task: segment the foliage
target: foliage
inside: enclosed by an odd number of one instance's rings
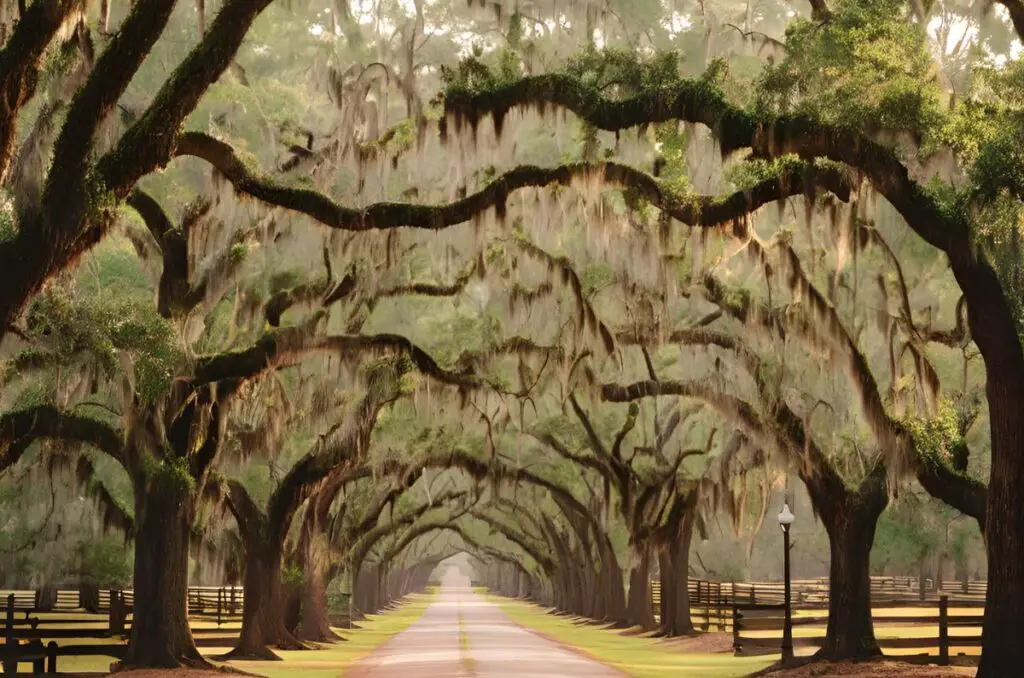
[[[831,15],[827,22],[795,21],[786,31],[786,57],[780,64],[767,66],[760,83],[760,106],[772,111],[811,115],[825,122],[860,129],[914,130],[927,136],[940,120],[939,95],[932,61],[923,32],[906,18],[905,3],[898,0],[839,0],[831,3]]]
[[[68,287],[55,286],[34,301],[28,313],[27,331],[48,349],[27,349],[13,358],[11,368],[15,371],[44,363],[56,367],[86,359],[94,362],[102,373],[109,377],[120,374],[131,380],[135,391],[144,402],[149,402],[167,390],[180,360],[180,352],[173,327],[149,305],[137,301],[105,298],[79,299]],[[126,372],[122,358],[126,358],[130,367]]]

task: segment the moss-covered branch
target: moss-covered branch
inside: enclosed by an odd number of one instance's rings
[[[343,206],[324,194],[311,189],[284,186],[247,165],[228,144],[200,132],[190,132],[181,136],[176,154],[199,157],[210,163],[241,193],[272,205],[286,208],[304,214],[329,227],[354,231],[407,227],[438,230],[469,221],[492,208],[502,213],[509,195],[522,188],[564,185],[596,179],[607,185],[628,188],[682,222],[697,226],[713,227],[736,220],[766,204],[820,188],[834,192],[842,197],[849,195],[850,184],[840,172],[808,165],[725,197],[680,196],[653,177],[629,166],[617,163],[573,163],[551,168],[520,166],[506,172],[477,192],[446,205],[429,205],[387,202],[376,203],[360,209]]]
[[[6,413],[0,416],[0,472],[17,462],[32,441],[40,439],[52,439],[70,441],[87,444],[108,455],[121,463],[125,463],[122,432],[103,422],[89,417],[68,413],[50,405],[41,405]]]
[[[331,352],[345,355],[353,353],[371,355],[382,352],[393,352],[405,354],[420,372],[443,383],[464,388],[478,388],[484,384],[475,374],[445,370],[425,351],[404,337],[390,334],[314,336],[307,327],[285,327],[268,333],[247,349],[198,358],[194,379],[196,383],[207,383],[229,379],[249,379],[266,370],[291,364],[314,352]]]
[[[5,179],[10,165],[17,136],[17,118],[21,109],[34,94],[43,57],[48,47],[66,20],[81,5],[77,0],[59,0],[55,2],[34,2],[25,9],[0,53],[0,98],[5,103],[0,117],[0,182]]]
[[[47,205],[62,206],[69,201],[73,204],[87,189],[82,186],[91,182],[86,176],[90,170],[88,161],[99,125],[112,110],[165,28],[176,3],[172,0],[140,0],[132,5],[131,10],[96,63],[84,86],[79,89],[71,103],[66,120],[54,148],[52,164],[43,199]],[[79,209],[92,209],[87,205],[79,205]]]
[[[100,508],[104,529],[116,529],[124,535],[126,541],[134,537],[134,518],[129,511],[110,491],[100,478],[92,459],[86,455],[80,455],[76,467],[76,478],[79,488],[84,488],[97,502]]]
[[[172,158],[177,140],[177,132],[194,109],[205,92],[227,70],[254,20],[270,4],[271,0],[226,0],[200,42],[176,68],[157,93],[152,104],[126,132],[113,150],[99,160],[98,169],[108,189],[124,197],[138,179],[162,166]]]

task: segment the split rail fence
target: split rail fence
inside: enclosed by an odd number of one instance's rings
[[[897,577],[871,577],[873,616],[876,638],[883,652],[934,656],[939,664],[948,664],[951,653],[969,651],[980,647],[986,582],[943,581],[940,589],[936,589],[932,581],[925,579],[923,587],[917,578]],[[705,631],[732,632],[735,654],[742,655],[780,654],[784,618],[784,584],[777,582],[718,582],[690,579],[688,583],[691,617],[696,628]],[[794,580],[791,587],[795,649],[821,647],[828,618],[828,579]],[[655,615],[659,616],[661,588],[660,581],[651,581],[651,590]]]
[[[103,656],[118,659],[123,658],[130,630],[134,597],[132,591],[112,590],[88,593],[75,590],[58,590],[56,594],[27,590],[14,591],[0,591],[5,610],[4,641],[0,651],[0,661],[5,675],[17,673],[19,664],[31,664],[32,674],[57,672],[57,658],[63,656]],[[217,647],[233,645],[244,606],[242,587],[190,587],[188,591],[188,608],[193,632],[198,646]],[[109,642],[74,644],[66,642],[73,639],[104,640]]]

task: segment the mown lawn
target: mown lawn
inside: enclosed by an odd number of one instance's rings
[[[489,595],[489,600],[497,604],[513,621],[590,655],[599,661],[638,678],[666,678],[670,676],[687,676],[706,678],[724,678],[747,675],[763,668],[775,661],[776,657],[735,657],[729,653],[685,653],[658,640],[639,636],[627,636],[614,631],[591,625],[578,625],[570,619],[549,614],[542,608],[528,603]]]

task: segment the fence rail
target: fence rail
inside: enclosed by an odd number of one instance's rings
[[[898,614],[898,607],[914,608],[922,605],[908,602],[872,613],[873,624],[884,632],[875,634],[881,650],[922,650],[922,654],[935,654],[939,664],[948,665],[951,648],[975,648],[981,646],[982,607],[957,602],[955,608],[950,608],[948,595],[942,594],[936,602],[923,606],[936,611],[922,614]],[[754,605],[735,603],[732,608],[732,628],[735,654],[747,656],[780,653],[785,610],[785,604],[762,604]],[[891,637],[884,633],[885,627],[894,625],[935,626],[937,635],[904,637]],[[820,647],[824,640],[824,630],[819,634],[802,633],[793,638],[794,647]],[[793,619],[793,627],[825,625],[828,613],[823,616],[801,615]],[[950,635],[950,627],[962,631],[955,635]],[[977,629],[976,633],[968,634],[963,632],[971,628]]]
[[[60,589],[48,592],[44,589],[10,589],[0,591],[0,601],[6,602],[13,594],[15,609],[20,611],[41,612],[86,610],[105,613],[110,610],[112,590],[94,590],[90,593],[86,591],[75,589]],[[190,614],[215,614],[220,608],[222,615],[231,616],[239,615],[244,607],[243,587],[239,586],[190,586],[188,590],[188,602]],[[134,605],[134,592],[130,589],[118,590],[124,597],[124,601],[129,609]]]
[[[58,656],[105,656],[117,659],[123,658],[126,647],[125,641],[130,633],[133,596],[132,591],[106,591],[84,595],[74,590],[62,590],[48,597],[50,604],[40,604],[45,597],[41,592],[21,590],[17,591],[0,591],[6,612],[0,658],[4,673],[16,673],[18,664],[30,664],[34,673],[56,673]],[[244,602],[241,587],[189,587],[189,620],[208,623],[216,622],[217,628],[192,627],[198,646],[220,646],[233,643],[237,629],[224,629],[221,625],[240,620]],[[94,639],[108,642],[68,645],[58,640],[79,639]]]
[[[944,580],[937,589],[934,581],[926,578],[922,581],[916,577],[874,576],[871,580],[871,595],[873,604],[895,603],[912,601],[937,603],[941,595],[946,595],[950,601],[969,603],[983,603],[987,586],[986,581],[974,581]],[[731,605],[735,603],[746,605],[775,604],[784,603],[784,583],[771,581],[721,582],[698,579],[688,579],[688,590],[691,607],[698,608],[714,604]],[[792,580],[792,603],[795,608],[828,606],[829,583],[827,578]],[[661,583],[658,579],[650,581],[652,602],[656,616],[660,613]]]

